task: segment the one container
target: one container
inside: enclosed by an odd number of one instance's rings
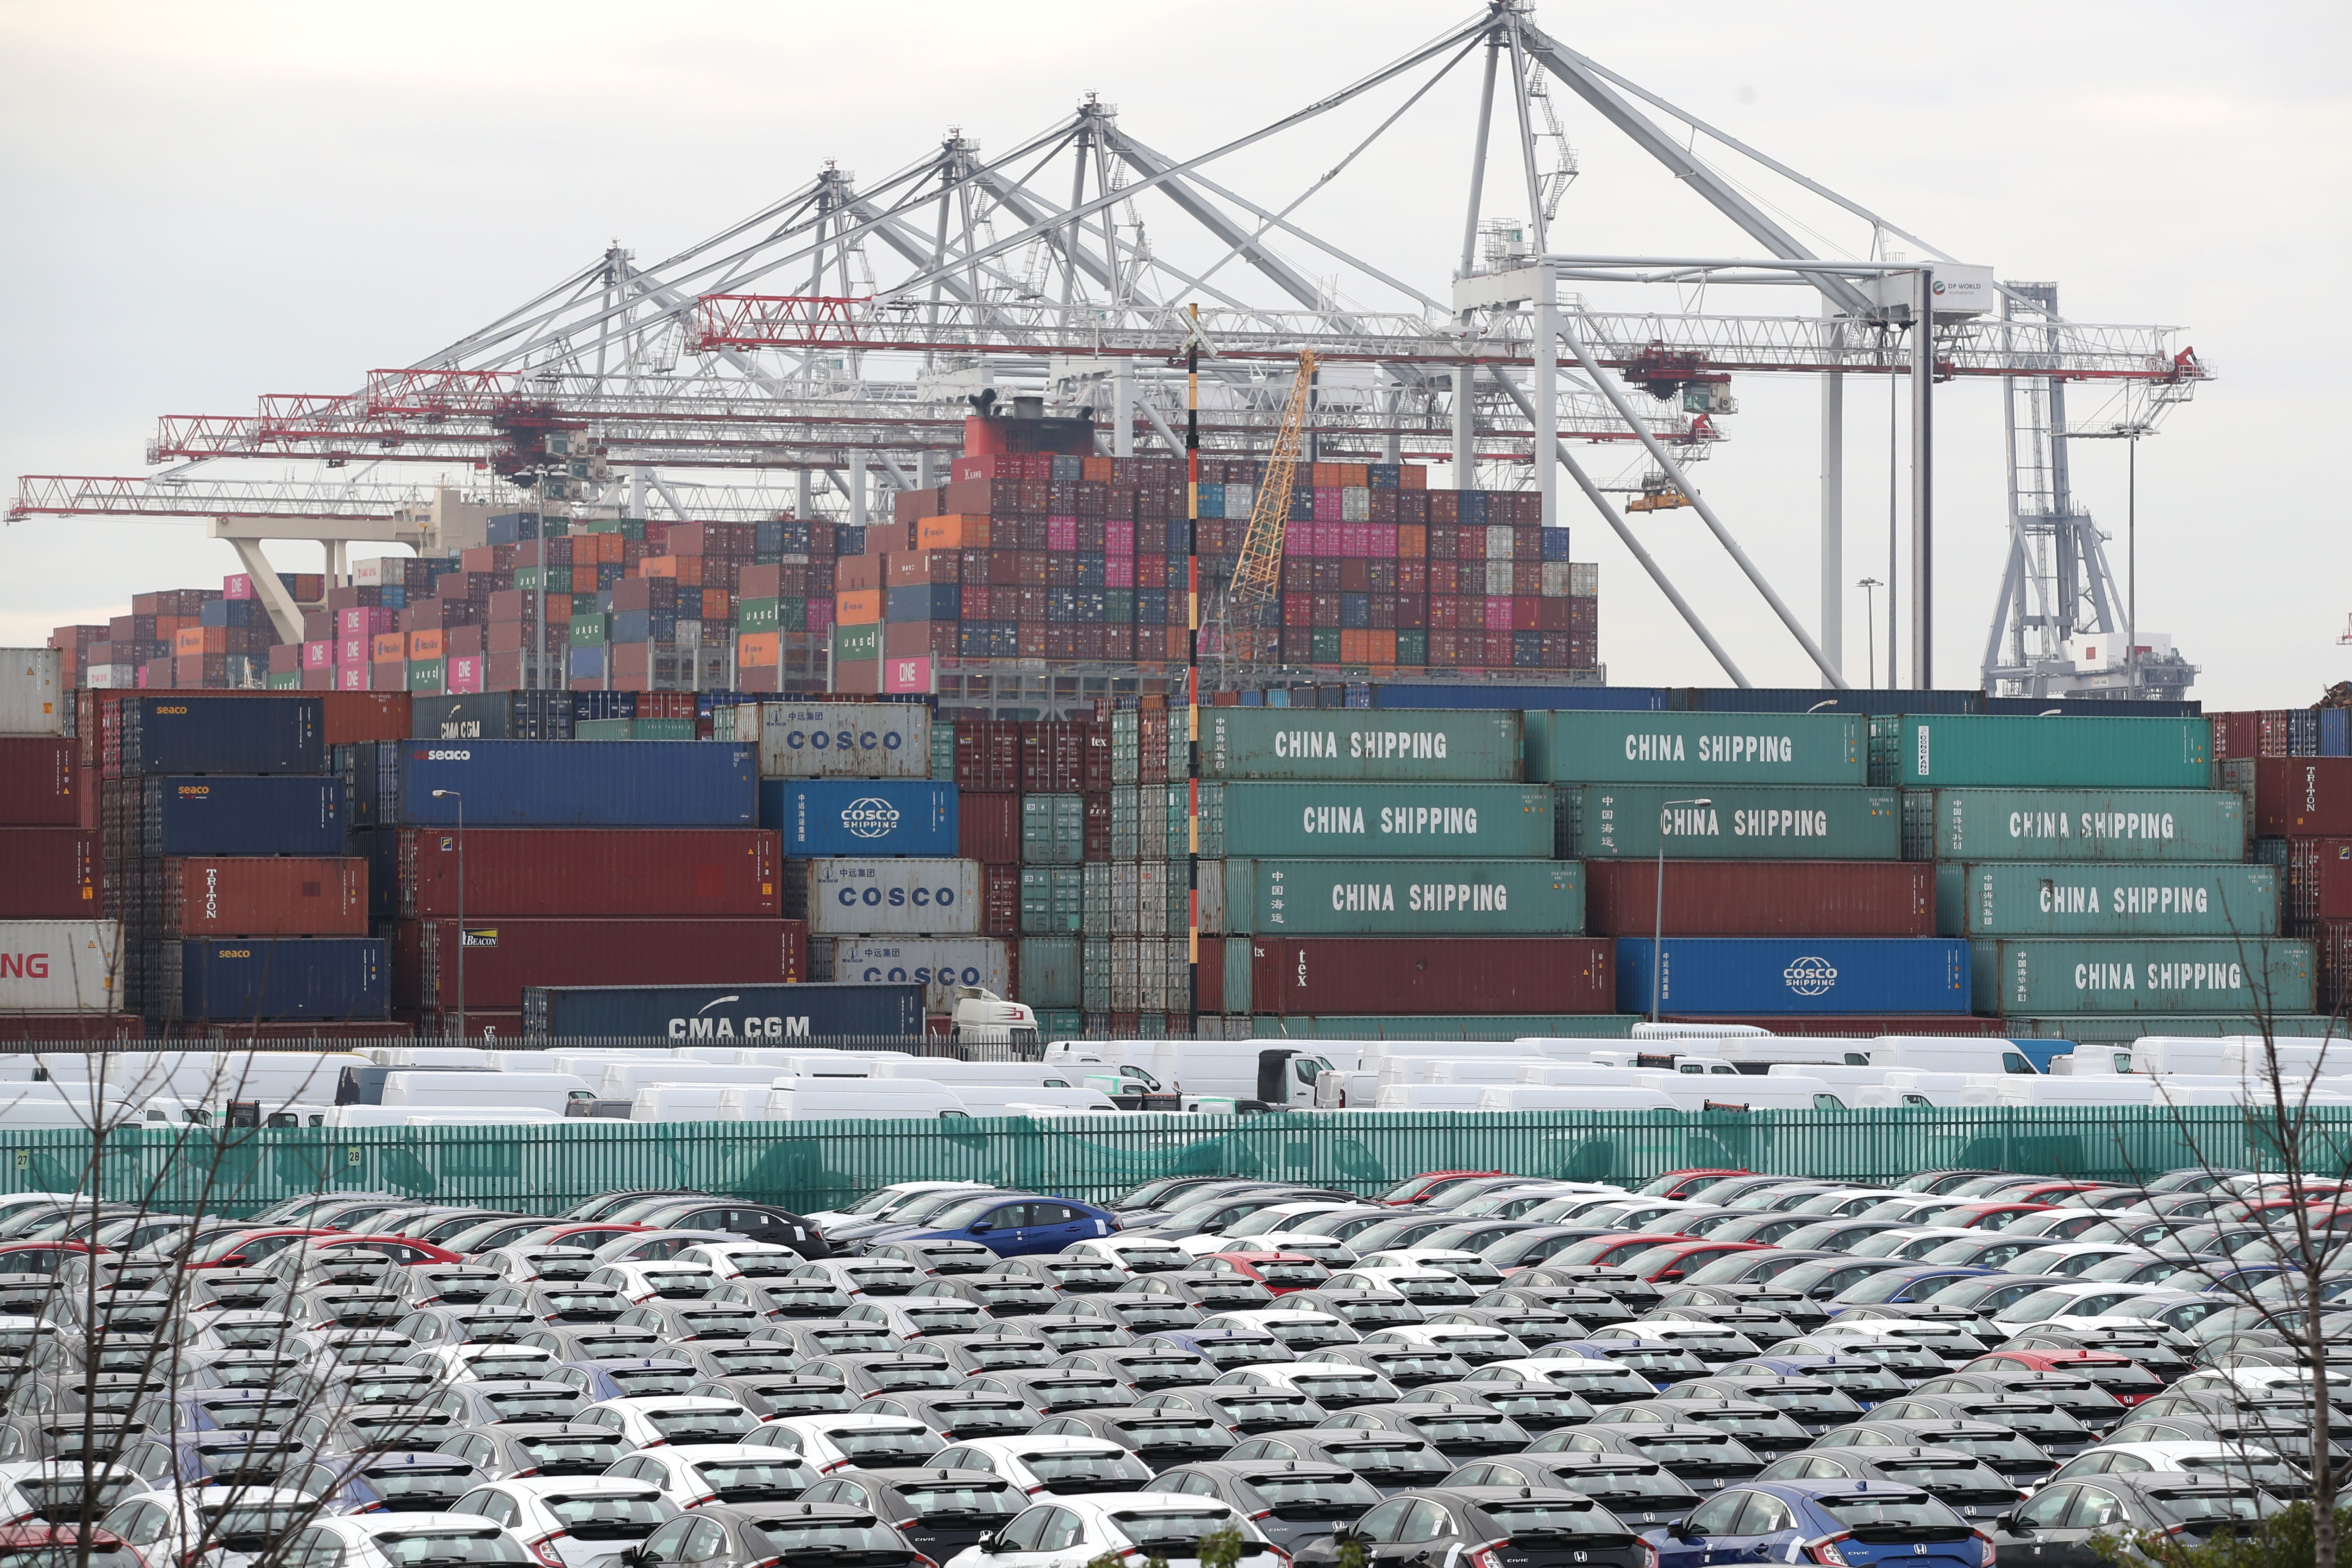
[[[2329,837],[2352,835],[2352,758],[2263,758],[2254,760],[2255,832],[2261,836]]]
[[[1663,829],[1668,858],[1893,860],[1900,854],[1900,797],[1895,790],[1822,785],[1784,787],[1654,785],[1559,786],[1554,809],[1559,858],[1655,858]]]
[[[463,930],[465,1003],[495,1009],[520,1008],[525,987],[554,984],[782,984],[809,978],[806,928],[800,921],[769,919],[663,920],[535,919],[475,920],[470,915],[462,928],[453,918],[403,921],[394,928],[398,963],[395,998],[404,1009],[454,1011],[458,1002],[458,947]]]
[[[71,827],[78,822],[78,747],[75,740],[42,737],[0,737],[0,823],[17,826]]]
[[[1931,936],[1937,933],[1934,867],[1901,861],[1685,861],[1678,849],[1666,862],[1663,920],[1665,936]],[[1587,861],[1587,930],[1597,935],[1648,936],[1660,919],[1654,860]]]
[[[403,918],[459,914],[458,864],[465,865],[464,912],[468,920],[509,916],[776,916],[782,909],[779,840],[775,834],[756,829],[469,829],[461,846],[455,829],[400,829],[395,839],[396,913]]]
[[[218,776],[151,778],[144,781],[140,853],[149,857],[277,854],[340,857],[347,849],[349,821],[344,784],[337,779],[295,775],[242,777]]]
[[[70,920],[89,917],[98,910],[101,854],[99,836],[69,827],[0,827],[0,920]]]
[[[1971,994],[1969,943],[1947,938],[1807,937],[1666,938],[1658,1010],[1685,1015],[1855,1014],[1878,1012],[1927,1014],[1969,1012]],[[1646,936],[1618,939],[1618,1006],[1626,1012],[1652,1011],[1655,943]]]
[[[983,936],[905,938],[815,938],[811,944],[811,977],[819,981],[909,984],[923,986],[926,1013],[950,1016],[959,987],[981,987],[1002,998],[1013,995],[1011,956],[1005,940]]]
[[[1025,865],[1076,866],[1085,859],[1085,806],[1083,795],[1074,792],[1039,792],[1022,796],[1021,862]]]
[[[163,944],[157,988],[163,1011],[187,1020],[223,1022],[292,1019],[382,1019],[388,1014],[390,973],[386,943],[371,937],[235,938],[174,941]]]
[[[1441,859],[1551,858],[1554,847],[1553,802],[1549,789],[1519,785],[1453,783],[1437,786],[1386,784],[1318,784],[1237,782],[1201,785],[1202,855],[1208,857]]]
[[[1979,1009],[1988,1013],[2073,1014],[2156,1012],[2310,1013],[2316,995],[2316,961],[2311,943],[2298,940],[2206,938],[2103,940],[2055,939],[1979,940],[1972,944]]]
[[[750,827],[758,824],[757,773],[753,747],[707,742],[481,741],[439,743],[412,741],[373,748],[376,766],[359,772],[356,802],[363,825],[457,825],[498,826]]]
[[[925,1025],[920,986],[803,983],[793,985],[680,985],[555,988],[534,986],[526,990],[522,1011],[525,1036],[535,1038],[684,1040],[740,1040],[756,1043],[839,1037],[898,1040],[920,1037]]]
[[[1227,859],[1201,865],[1202,928],[1234,935],[1570,935],[1583,930],[1584,899],[1581,868],[1574,862],[1542,861],[1463,861],[1452,862]]]
[[[811,859],[791,869],[784,881],[787,915],[805,919],[812,936],[980,935],[982,869],[978,862],[956,859],[843,858]]]
[[[1202,999],[1204,1009],[1221,1001],[1225,1013],[1332,1013],[1349,1009],[1459,1013],[1608,1012],[1615,1008],[1612,944],[1606,939],[1571,937],[1409,940],[1262,936],[1202,943]]]
[[[156,934],[168,937],[273,936],[367,936],[369,905],[367,862],[358,857],[315,858],[289,857],[182,857],[160,862]]]
[[[825,703],[780,702],[760,704],[759,760],[761,775],[772,778],[920,779],[929,774],[931,714],[927,706],[906,703]]]
[[[763,779],[760,785],[761,827],[781,832],[786,856],[797,858],[824,855],[914,855],[953,858],[958,849],[958,793],[954,784],[920,779]]]
[[[1531,710],[1527,716],[1526,757],[1528,780],[1567,783],[1696,783],[1860,786],[1867,783],[1867,719],[1853,714],[1639,713],[1603,711]]]
[[[1076,936],[1023,936],[1019,949],[1019,999],[1034,1009],[1079,1009],[1083,1006],[1081,977],[1082,939]]]
[[[569,738],[574,730],[574,706],[570,691],[518,691],[413,698],[411,716],[411,737],[446,740],[501,739],[539,740]]]
[[[1903,790],[1904,857],[1914,860],[2130,861],[2217,862],[2244,858],[2247,817],[2243,799],[2233,790],[2184,789],[2092,790],[2019,789]]]
[[[2271,936],[2280,931],[2281,878],[2276,867],[2242,862],[2132,865],[2071,862],[1948,863],[1937,864],[1937,913],[1941,935],[1971,936]]]
[[[1213,706],[1202,714],[1201,777],[1216,779],[1518,782],[1521,778],[1522,726],[1517,713],[1425,710],[1297,710]]]
[[[320,699],[311,696],[215,697],[178,693],[123,704],[119,717],[120,772],[124,777],[187,773],[270,774],[321,772],[325,766],[324,714]]]
[[[67,699],[60,682],[60,653],[56,650],[41,648],[0,649],[0,736],[59,736],[63,731]]]
[[[121,1009],[123,956],[121,924],[115,920],[0,920],[0,1014],[114,1013]]]
[[[1871,782],[1909,788],[1986,786],[2108,789],[2200,789],[2210,783],[2211,723],[2205,718],[1937,715],[1873,719]]]

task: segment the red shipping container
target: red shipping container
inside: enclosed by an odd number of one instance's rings
[[[1437,938],[1295,938],[1251,937],[1252,1011],[1258,1014],[1424,1013],[1469,1015],[1612,1012],[1616,1008],[1612,940],[1589,937]]]
[[[1018,865],[991,864],[982,866],[982,931],[983,936],[1015,938],[1010,945],[1010,961],[1016,963],[1020,931],[1021,869]],[[1016,988],[1007,994],[1018,997],[1017,981]]]
[[[2332,1015],[2344,1007],[2348,994],[2352,994],[2352,920],[2321,921],[2310,928],[2310,938],[2316,951],[2318,973],[2318,1005]]]
[[[2296,758],[2265,757],[2255,759],[2254,831],[2258,836],[2300,838],[2352,837],[2352,758]]]
[[[2288,936],[2303,936],[2318,921],[2352,920],[2352,839],[2305,839],[2290,841],[2284,904],[2285,928]]]
[[[960,791],[998,792],[1017,791],[1021,789],[1021,726],[1013,721],[958,719],[955,725],[955,780]]]
[[[1106,784],[1099,789],[1089,788],[1083,799],[1083,860],[1087,862],[1108,862],[1111,860],[1111,808],[1108,772],[1108,751],[1104,752]]]
[[[1937,935],[1935,866],[1927,862],[1859,862],[1674,861],[1666,868],[1664,923],[1665,935],[1693,936],[1932,936]],[[1593,935],[1648,936],[1657,925],[1657,868],[1654,860],[1587,861],[1586,929]]]
[[[161,862],[157,915],[163,937],[224,936],[367,936],[369,927],[367,861],[359,857],[208,857],[168,859]]]
[[[0,918],[16,920],[89,918],[100,914],[100,841],[96,833],[75,827],[0,827]]]
[[[463,1040],[468,1043],[495,1046],[517,1044],[522,1040],[522,1013],[518,1010],[491,1009],[477,1010],[469,1008],[465,1016]],[[458,1016],[453,1011],[423,1014],[416,1021],[416,1034],[421,1038],[441,1040],[458,1040]]]
[[[1022,823],[1021,797],[1015,793],[967,791],[959,789],[957,802],[957,857],[994,865],[1018,865],[1022,857]]]
[[[0,738],[0,825],[71,827],[78,822],[77,798],[79,747],[75,739],[42,737]]]
[[[797,983],[807,977],[807,946],[804,922],[775,919],[475,919],[469,907],[463,949],[467,1004],[494,1009],[520,1009],[526,987]],[[394,925],[393,1001],[396,1009],[446,1012],[457,1008],[459,924],[454,919],[402,920]]]
[[[1021,789],[1025,792],[1077,792],[1090,787],[1087,780],[1094,726],[1075,721],[1033,721],[1021,725],[1023,766]]]
[[[0,1014],[0,1042],[46,1041],[89,1043],[132,1040],[144,1037],[145,1020],[137,1013]],[[319,1025],[306,1023],[305,1029],[316,1034]],[[339,1034],[344,1026],[335,1026]]]
[[[780,842],[774,831],[751,829],[474,829],[464,834],[465,916],[470,925],[478,917],[668,916],[709,918],[773,916],[781,911]],[[456,915],[458,906],[459,835],[450,831],[408,828],[398,834],[396,911],[401,919]]]

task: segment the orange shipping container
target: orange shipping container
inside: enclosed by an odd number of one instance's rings
[[[174,653],[180,656],[226,653],[229,627],[207,627],[199,625],[183,628],[174,635]]]
[[[1424,559],[1426,555],[1426,526],[1418,524],[1404,524],[1398,527],[1398,554],[1400,559]]]
[[[1425,490],[1427,486],[1427,468],[1417,465],[1406,465],[1402,468],[1400,488],[1412,490]]]
[[[917,525],[918,549],[926,550],[947,549],[985,549],[991,546],[990,517],[978,515],[949,514],[919,520]]]
[[[1392,630],[1373,630],[1365,634],[1369,637],[1368,662],[1378,664],[1393,664],[1396,660],[1396,632]]]
[[[737,663],[741,667],[776,667],[780,662],[781,633],[777,632],[745,633],[737,638]]]
[[[879,623],[882,618],[884,597],[881,589],[872,588],[835,593],[835,621],[837,624],[849,625]]]
[[[1369,663],[1370,632],[1361,629],[1347,629],[1340,632],[1340,655],[1343,663],[1351,664]]]
[[[646,558],[642,563],[640,576],[649,579],[677,579],[679,575],[680,558],[664,555]]]
[[[431,660],[444,657],[446,642],[444,630],[439,628],[415,630],[408,634],[408,657],[416,660]]]
[[[406,659],[406,635],[398,632],[377,633],[372,640],[370,657],[372,663],[390,662]]]
[[[844,556],[835,560],[835,585],[837,591],[879,589],[882,585],[883,557],[875,553],[855,557]]]
[[[575,593],[592,594],[596,591],[598,572],[594,564],[582,565],[576,563],[569,569],[572,591]]]
[[[724,588],[707,588],[702,591],[700,602],[701,617],[705,622],[729,619],[730,614],[730,592]]]

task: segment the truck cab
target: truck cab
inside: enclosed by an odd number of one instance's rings
[[[982,987],[961,987],[957,988],[949,1037],[963,1044],[1008,1045],[1025,1054],[1038,1046],[1040,1038],[1034,1011],[1027,1005],[1002,998]]]

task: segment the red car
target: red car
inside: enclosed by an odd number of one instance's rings
[[[1330,1270],[1318,1260],[1299,1255],[1277,1252],[1227,1251],[1204,1255],[1200,1265],[1208,1272],[1236,1274],[1265,1285],[1276,1297],[1296,1291],[1320,1288],[1331,1279]]]
[[[2043,1212],[2053,1206],[2040,1203],[2023,1203],[2002,1200],[1984,1200],[1967,1204],[1954,1211],[1939,1213],[1931,1220],[1922,1219],[1919,1223],[1966,1228],[2002,1229],[2026,1215]]]
[[[1580,1265],[1615,1268],[1635,1254],[1655,1247],[1675,1244],[1704,1245],[1693,1239],[1674,1234],[1633,1231],[1596,1237],[1565,1247],[1547,1260],[1546,1266]]]
[[[124,1539],[103,1528],[92,1526],[85,1546],[76,1525],[30,1522],[0,1526],[0,1561],[20,1563],[50,1563],[61,1568],[86,1563],[88,1568],[149,1568],[138,1552]]]
[[[1698,1167],[1668,1172],[1634,1189],[1642,1196],[1679,1199],[1692,1196],[1694,1192],[1733,1177],[1753,1174],[1745,1170]]]
[[[2089,1350],[2042,1349],[1992,1351],[1967,1364],[1967,1367],[2014,1365],[2035,1371],[2065,1373],[2084,1378],[2128,1407],[2140,1404],[2165,1391],[2163,1381],[2131,1359],[2115,1353]]]
[[[1384,1205],[1401,1207],[1422,1203],[1462,1181],[1509,1174],[1496,1170],[1451,1170],[1422,1173],[1391,1189],[1378,1200]]]
[[[308,1238],[339,1236],[338,1231],[289,1227],[265,1227],[223,1236],[199,1249],[184,1266],[192,1270],[257,1267],[278,1251]]]
[[[575,1248],[593,1251],[608,1242],[626,1235],[661,1228],[651,1225],[608,1221],[595,1221],[567,1224],[551,1223],[548,1232],[515,1244],[533,1247],[556,1247]]]
[[[400,1236],[333,1236],[312,1243],[312,1253],[345,1250],[366,1250],[383,1253],[403,1263],[457,1263],[466,1261],[464,1255],[432,1244]]]
[[[1660,1285],[1679,1282],[1694,1270],[1722,1257],[1744,1251],[1777,1249],[1764,1243],[1714,1241],[1687,1238],[1662,1243],[1635,1254],[1617,1254],[1617,1266],[1629,1267],[1637,1277]]]

